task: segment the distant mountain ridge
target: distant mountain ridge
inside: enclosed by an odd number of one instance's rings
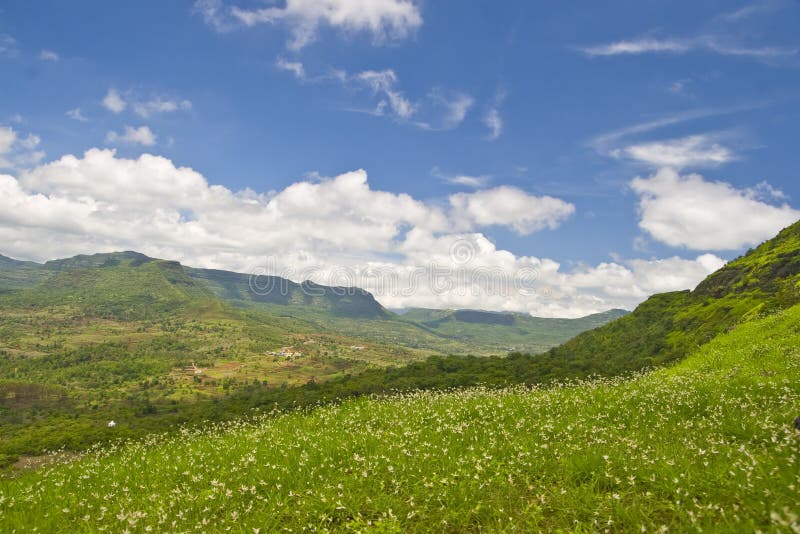
[[[436,310],[414,309],[403,315],[398,315],[385,309],[369,292],[359,288],[323,286],[309,281],[298,283],[280,277],[187,267],[175,261],[156,259],[134,251],[125,251],[76,256],[39,263],[18,261],[3,256],[0,262],[0,293],[6,294],[9,303],[23,306],[76,305],[85,313],[121,320],[167,317],[189,306],[206,306],[215,301],[235,309],[255,309],[275,316],[293,318],[306,322],[312,329],[371,339],[380,343],[452,354],[502,354],[509,351],[542,352],[586,330],[603,324],[624,314],[623,310],[614,310],[578,319],[536,318],[524,313],[496,312],[476,310]]]
[[[390,313],[381,306],[369,292],[355,288],[335,288],[309,282],[297,283],[280,277],[260,276],[256,279],[260,288],[252,285],[251,275],[226,271],[186,267],[175,261],[156,259],[134,251],[119,252],[84,255],[49,261],[42,264],[18,261],[2,256],[0,267],[6,274],[0,273],[0,287],[7,285],[12,289],[31,288],[52,277],[56,287],[63,286],[66,280],[79,281],[75,275],[69,277],[65,273],[81,271],[97,271],[79,285],[89,292],[92,278],[97,283],[101,282],[103,268],[116,267],[122,269],[130,276],[148,273],[155,278],[149,282],[161,286],[156,279],[159,272],[169,282],[187,289],[193,288],[185,297],[216,298],[235,303],[255,302],[314,307],[338,316],[364,319],[388,317]],[[144,268],[141,272],[133,271],[138,268]]]

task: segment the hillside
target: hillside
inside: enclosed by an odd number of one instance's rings
[[[540,353],[567,340],[583,332],[605,324],[628,313],[624,310],[612,310],[575,319],[541,318],[521,313],[503,313],[473,310],[438,310],[413,308],[400,316],[403,320],[419,324],[440,335],[466,341],[473,344],[490,345],[499,351]]]
[[[645,367],[662,365],[682,358],[720,333],[748,318],[786,308],[800,302],[800,221],[782,230],[778,235],[731,262],[705,279],[694,290],[654,295],[628,315],[599,328],[582,334],[543,355],[542,359],[549,362],[568,361],[577,369],[594,369],[601,366],[606,374],[616,374]]]
[[[524,314],[498,314],[468,310],[426,311],[439,317],[433,321],[422,315],[415,321],[416,311],[401,317],[388,311],[368,292],[358,288],[328,287],[308,281],[297,283],[275,276],[251,276],[243,273],[186,267],[176,262],[154,259],[134,251],[76,256],[39,264],[0,257],[0,293],[15,293],[4,301],[7,305],[40,308],[51,305],[62,306],[68,304],[80,308],[80,313],[121,320],[152,319],[192,305],[203,307],[215,299],[223,302],[216,305],[254,311],[258,316],[289,319],[303,325],[302,329],[360,338],[368,342],[442,354],[498,355],[509,351],[542,352],[567,340],[581,332],[612,320],[622,314],[616,310],[580,319],[559,319],[533,318]],[[441,318],[445,316],[453,317],[452,324]],[[493,317],[507,321],[491,321]],[[353,342],[354,347],[364,342]]]
[[[469,390],[443,393],[417,393],[380,399],[359,399],[309,412],[257,417],[251,421],[177,432],[91,453],[74,462],[24,473],[15,479],[0,481],[0,530],[65,530],[84,532],[105,530],[168,531],[212,530],[269,531],[280,528],[342,531],[372,529],[407,532],[496,530],[541,531],[787,531],[797,530],[797,490],[800,474],[794,467],[800,448],[792,423],[800,405],[800,332],[800,305],[787,311],[743,324],[716,338],[676,366],[632,378],[565,383],[544,389]]]
[[[333,288],[273,278],[272,292],[252,292],[249,275],[188,268],[176,262],[154,259],[133,251],[79,256],[40,264],[2,258],[0,273],[0,468],[22,457],[62,446],[76,451],[109,437],[103,429],[109,419],[129,418],[131,423],[116,434],[135,438],[182,423],[235,418],[255,407],[305,405],[321,400],[372,391],[382,382],[376,379],[388,365],[403,369],[406,364],[449,353],[503,354],[488,338],[446,335],[387,313],[368,292],[357,289]],[[544,330],[529,333],[528,343],[554,345],[572,334],[563,331],[555,338]]]

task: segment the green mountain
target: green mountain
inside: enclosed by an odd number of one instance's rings
[[[41,265],[31,262],[19,261],[0,255],[0,293],[8,292],[13,290],[39,284],[51,274],[43,270]]]
[[[605,373],[617,373],[652,366],[658,366],[684,357],[720,333],[732,328],[741,321],[787,308],[800,302],[800,221],[786,228],[776,236],[728,264],[708,277],[693,290],[654,295],[628,315],[601,327],[578,336],[542,356],[545,361],[568,361],[576,368],[603,369]]]
[[[533,318],[525,314],[504,314],[466,310],[414,310],[402,316],[389,312],[368,292],[358,288],[328,287],[308,281],[299,283],[275,276],[256,276],[226,271],[185,267],[176,262],[155,259],[136,252],[128,251],[77,256],[38,264],[5,258],[0,264],[0,292],[13,293],[5,299],[7,305],[38,307],[68,304],[79,308],[81,313],[122,320],[166,317],[180,309],[208,306],[210,301],[241,310],[251,310],[266,316],[293,319],[304,324],[305,328],[361,338],[377,343],[440,353],[495,355],[510,351],[542,352],[586,330],[614,319],[622,313],[619,309],[576,320],[564,319]]]
[[[627,311],[616,309],[575,319],[541,318],[522,313],[482,311],[478,310],[440,310],[417,308],[411,308],[401,315],[401,319],[421,325],[437,334],[477,345],[488,345],[502,352],[542,352],[583,332],[602,325],[627,314]]]
[[[217,270],[185,268],[187,275],[207,287],[216,297],[238,305],[244,305],[254,303],[311,308],[341,317],[365,319],[388,318],[391,314],[380,305],[369,292],[358,288],[330,287],[317,284],[309,281],[298,283],[275,276],[259,276],[255,277],[245,274]]]
[[[133,251],[79,256],[39,264],[0,258],[0,436],[0,468],[20,456],[60,447],[78,450],[109,437],[102,420],[125,419],[130,423],[116,435],[140,436],[185,422],[231,419],[257,407],[276,406],[287,408],[364,392],[381,391],[379,378],[388,366],[407,370],[406,365],[435,355],[454,354],[496,355],[505,353],[510,337],[525,350],[542,351],[578,333],[573,329],[552,328],[560,321],[551,319],[533,329],[525,316],[513,316],[514,326],[481,322],[470,312],[454,312],[468,329],[448,330],[444,322],[436,328],[411,322],[385,310],[368,292],[359,289],[326,287],[307,282],[299,284],[280,278],[251,278],[245,274],[183,267],[179,262],[154,259]],[[400,379],[403,387],[416,381],[417,377]]]

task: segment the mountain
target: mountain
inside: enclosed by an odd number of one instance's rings
[[[279,277],[186,267],[177,262],[152,258],[137,252],[125,251],[76,256],[40,264],[4,258],[0,266],[0,292],[10,293],[5,302],[34,307],[69,304],[80,307],[82,313],[123,320],[135,320],[167,316],[189,306],[209,306],[211,301],[221,301],[225,306],[300,321],[309,329],[358,337],[382,344],[443,353],[489,355],[511,351],[542,352],[582,332],[620,316],[617,310],[580,319],[532,318],[526,314],[489,312],[472,310],[433,310],[413,309],[401,316],[388,311],[368,292],[359,288],[323,286],[309,281],[298,283]]]
[[[419,308],[411,308],[399,317],[403,320],[419,324],[440,335],[462,340],[469,343],[489,345],[501,351],[542,352],[585,331],[607,323],[628,313],[624,310],[612,310],[575,319],[547,318],[534,317],[523,313],[459,309],[455,310],[439,310]]]
[[[0,255],[0,293],[6,292],[17,289],[37,284],[43,281],[49,274],[43,271],[40,265],[33,262],[20,261]]]
[[[370,293],[359,288],[331,287],[321,285],[308,281],[297,283],[280,277],[261,275],[255,277],[250,275],[219,270],[186,268],[186,273],[195,280],[199,281],[218,298],[241,305],[248,303],[262,303],[289,306],[309,307],[330,313],[335,316],[364,319],[386,318],[392,315],[380,305]]]
[[[294,409],[356,396],[421,389],[445,389],[478,385],[543,384],[598,375],[612,376],[676,361],[742,322],[755,321],[800,302],[800,222],[710,276],[693,290],[655,295],[631,312],[542,354],[512,353],[505,357],[443,356],[472,348],[474,353],[491,354],[537,328],[603,322],[623,313],[618,310],[574,320],[551,320],[472,310],[409,310],[408,314],[361,318],[333,315],[336,299],[318,301],[261,301],[245,288],[245,275],[188,269],[179,264],[126,253],[78,257],[34,266],[4,261],[17,284],[49,272],[46,282],[6,291],[0,298],[0,467],[20,456],[55,448],[81,449],[93,443],[119,437],[139,437],[184,423],[227,420],[255,410]],[[125,422],[111,434],[106,428],[108,420]],[[368,309],[375,309],[365,294],[354,291]]]
[[[258,276],[251,285],[251,275],[217,270],[198,269],[185,267],[178,262],[154,259],[136,251],[84,255],[49,261],[43,264],[23,262],[0,256],[0,290],[32,288],[48,279],[48,285],[31,295],[41,303],[50,302],[68,288],[73,288],[72,298],[82,301],[105,299],[107,305],[118,306],[119,299],[136,301],[143,305],[173,299],[184,302],[193,298],[218,298],[240,306],[249,303],[264,303],[311,308],[337,316],[362,319],[371,318],[384,318],[390,315],[368,292],[359,289],[329,287],[307,282],[299,284],[283,278]]]
[[[548,361],[568,360],[577,368],[603,368],[606,373],[616,373],[652,366],[657,366],[680,359],[719,334],[733,327],[741,321],[787,308],[800,302],[800,221],[781,231],[777,236],[729,263],[709,276],[693,290],[654,295],[628,315],[599,328],[583,333],[542,356]]]

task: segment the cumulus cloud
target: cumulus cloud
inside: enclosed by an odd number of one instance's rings
[[[45,152],[39,149],[41,140],[39,136],[31,133],[26,136],[20,136],[18,132],[13,128],[9,126],[0,125],[0,169],[10,169],[29,166],[38,164],[45,156]]]
[[[247,26],[253,26],[259,24],[286,24],[292,36],[288,44],[289,49],[299,50],[316,40],[320,28],[329,27],[351,34],[360,33],[370,34],[376,43],[406,38],[420,26],[423,21],[418,4],[411,0],[287,0],[283,6],[271,6],[258,9],[245,9],[233,6],[228,13],[235,19]],[[228,16],[221,3],[204,0],[198,3],[207,20],[212,19],[212,26],[221,24],[222,17]]]
[[[137,128],[125,125],[123,133],[118,133],[115,131],[109,131],[106,136],[106,142],[110,144],[120,143],[137,144],[144,146],[151,146],[155,145],[157,137],[148,126],[141,126]]]
[[[559,199],[547,196],[534,196],[512,186],[501,186],[492,189],[469,193],[459,193],[451,196],[449,200],[456,219],[468,226],[484,226],[501,225],[510,227],[518,234],[525,235],[547,228],[554,229],[575,212],[574,205]]]
[[[136,159],[119,158],[112,150],[91,149],[81,157],[67,156],[12,176],[0,174],[0,237],[5,255],[40,260],[88,252],[133,249],[153,256],[181,260],[184,264],[249,272],[266,265],[271,271],[296,280],[312,279],[320,283],[360,286],[372,291],[387,306],[435,306],[527,311],[542,316],[577,316],[614,307],[632,307],[654,291],[691,288],[723,261],[706,254],[695,259],[623,260],[566,270],[556,261],[501,250],[479,230],[482,226],[502,224],[523,232],[554,227],[575,208],[554,198],[533,196],[512,188],[502,187],[466,195],[454,195],[449,205],[424,202],[410,196],[371,189],[365,172],[360,170],[333,177],[295,183],[280,191],[266,194],[245,190],[236,192],[209,182],[191,168],[177,167],[167,158],[145,154]]]
[[[781,229],[800,219],[800,211],[791,208],[788,204],[775,205],[762,201],[764,191],[770,192],[771,198],[780,198],[768,184],[762,184],[756,189],[737,189],[728,183],[707,181],[699,174],[680,175],[674,170],[665,168],[648,178],[636,178],[629,185],[639,196],[640,227],[655,239],[672,246],[701,250],[733,250],[756,244],[774,235]]]
[[[678,168],[693,167],[714,167],[736,159],[736,155],[728,148],[716,142],[712,136],[706,135],[692,135],[683,138],[635,144],[619,149],[615,149],[611,154],[616,157],[623,157],[655,167],[662,167],[666,166]]]
[[[116,114],[118,114],[125,110],[127,104],[116,89],[109,89],[106,95],[102,101],[103,106],[110,111]]]

